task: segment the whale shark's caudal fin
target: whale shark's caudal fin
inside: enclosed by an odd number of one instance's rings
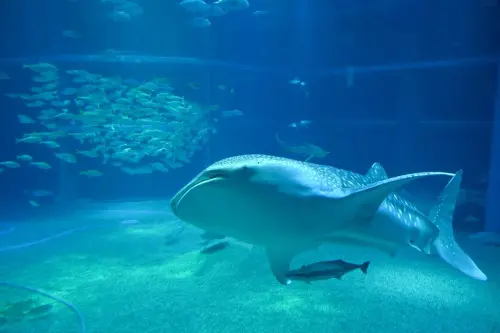
[[[433,244],[435,250],[441,258],[452,266],[470,277],[480,280],[487,280],[486,275],[478,268],[474,262],[461,248],[457,243],[454,237],[452,225],[452,220],[458,194],[459,194],[462,176],[462,171],[460,169],[445,187],[440,196],[437,203],[431,210],[429,214],[429,218],[440,230],[439,235]]]

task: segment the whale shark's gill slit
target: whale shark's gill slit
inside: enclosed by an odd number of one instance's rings
[[[359,209],[357,219],[359,221],[358,224],[362,224],[361,225],[370,223],[373,217],[373,211],[377,209],[375,208],[381,205],[377,206],[371,203],[363,203]]]
[[[202,178],[201,177],[200,182],[203,181],[219,178],[225,178],[228,176],[227,172],[220,171],[216,170],[210,172]]]

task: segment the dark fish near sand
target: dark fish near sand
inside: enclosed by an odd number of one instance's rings
[[[27,314],[30,315],[35,316],[44,315],[51,311],[53,307],[51,304],[45,304],[33,308],[28,311]]]
[[[367,274],[367,270],[370,263],[369,260],[360,265],[354,264],[340,260],[334,260],[332,261],[324,261],[302,266],[298,269],[289,271],[286,275],[288,279],[302,281],[310,284],[311,281],[324,280],[333,279],[331,278],[339,279],[347,273],[359,268],[364,274]]]
[[[213,243],[209,245],[206,245],[200,252],[203,254],[211,254],[222,250],[229,246],[229,242],[225,240],[220,240],[218,241]]]
[[[180,239],[180,235],[184,232],[185,229],[184,226],[183,226],[179,224],[177,228],[168,233],[165,237],[165,245],[170,246],[178,243]]]

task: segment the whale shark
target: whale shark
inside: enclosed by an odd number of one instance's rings
[[[375,163],[365,175],[329,166],[266,155],[241,155],[220,160],[207,167],[174,195],[170,203],[172,212],[181,220],[214,234],[222,235],[265,248],[271,271],[280,284],[289,284],[288,274],[291,260],[298,254],[323,244],[345,244],[378,249],[392,255],[401,247],[409,246],[428,254],[434,252],[440,255],[442,259],[468,276],[481,280],[487,280],[485,275],[455,241],[451,224],[451,219],[461,180],[461,170],[455,174],[443,172],[420,172],[389,178],[380,164]],[[435,206],[427,217],[395,192],[409,183],[419,179],[437,176],[452,177]]]

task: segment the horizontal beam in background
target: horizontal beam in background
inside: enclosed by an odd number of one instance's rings
[[[171,65],[201,67],[218,68],[242,71],[270,73],[274,73],[287,75],[294,74],[295,70],[290,68],[283,68],[271,66],[262,66],[246,64],[238,64],[215,60],[187,57],[148,56],[144,55],[120,54],[89,55],[75,54],[60,55],[34,56],[20,58],[0,59],[0,65],[10,65],[40,62],[61,63],[110,63]],[[473,66],[489,64],[500,63],[500,57],[477,57],[475,58],[468,58],[428,61],[367,66],[358,66],[335,68],[328,68],[318,69],[302,74],[311,77],[325,77],[329,76],[366,73],[426,69],[466,66]]]
[[[483,130],[492,128],[494,122],[488,121],[416,121],[411,123],[412,126],[424,129],[449,130]],[[321,123],[322,127],[351,128],[396,128],[401,125],[398,121],[390,120],[377,120],[369,121],[371,120],[352,121],[338,120],[340,121],[332,120],[322,120]],[[264,121],[260,122],[251,120],[244,121],[235,126],[235,128],[242,126],[264,126],[269,123]]]
[[[488,185],[486,205],[486,215],[485,230],[489,232],[495,232],[500,233],[500,207],[498,204],[500,201],[500,62],[497,69],[498,73],[497,88],[495,102],[494,113],[495,121],[493,129],[492,141],[491,146],[490,165]]]

